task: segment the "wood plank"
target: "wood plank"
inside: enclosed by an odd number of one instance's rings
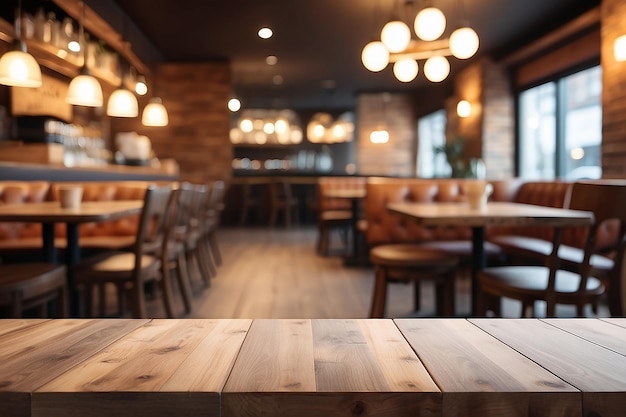
[[[31,415],[31,392],[51,380],[141,324],[125,320],[112,320],[105,322],[83,320],[2,320],[2,342],[0,346],[0,402],[3,409],[3,415],[19,417]]]
[[[44,323],[49,319],[0,319],[0,337],[8,337],[7,334]],[[0,343],[1,347],[3,343]]]
[[[554,416],[581,416],[580,394],[577,390],[466,320],[452,319],[401,319],[394,322],[411,345],[441,390],[444,416],[472,416],[501,415],[524,416],[531,415]]]
[[[219,416],[220,410],[219,391],[224,384],[250,324],[249,320],[222,321],[218,320],[153,320],[43,387],[33,394],[33,415],[50,417],[73,415],[106,416],[191,416],[196,415]],[[210,368],[211,375],[205,375]]]
[[[579,319],[575,320],[567,319],[547,319],[542,320],[558,328],[566,331],[584,339],[626,356],[626,328],[613,324],[609,322],[595,319]],[[622,319],[623,322],[626,326],[626,320]]]
[[[223,393],[223,416],[338,416],[361,415],[394,416],[440,416],[439,392],[424,368],[391,321],[343,320],[255,320]]]
[[[554,374],[583,392],[584,415],[600,415],[604,417],[623,416],[624,405],[626,402],[626,357],[620,354],[567,332],[560,330],[555,332],[555,327],[543,321],[537,320],[512,320],[500,321],[496,319],[475,319],[473,323]]]

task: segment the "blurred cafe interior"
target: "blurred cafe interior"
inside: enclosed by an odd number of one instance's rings
[[[79,184],[83,203],[114,200],[142,200],[144,194],[118,188],[169,184],[178,189],[205,186],[206,199],[196,203],[206,209],[213,193],[215,232],[198,251],[186,250],[191,263],[214,245],[211,259],[190,269],[206,279],[174,286],[174,316],[370,317],[376,265],[370,252],[378,244],[464,241],[457,268],[463,270],[455,314],[474,314],[476,271],[469,266],[472,223],[462,233],[437,231],[391,213],[385,205],[396,201],[463,202],[469,198],[467,180],[489,181],[489,201],[506,201],[569,209],[576,181],[612,181],[626,178],[624,134],[626,123],[626,5],[620,0],[547,0],[542,2],[477,0],[392,0],[238,1],[6,0],[0,6],[0,196],[4,204],[59,201],[64,187]],[[50,239],[44,261],[69,259],[70,277],[79,280],[80,264],[95,251],[129,248],[111,237],[136,239],[137,221],[123,230],[124,219],[19,218],[7,209],[2,225],[0,253],[4,264],[41,254],[42,239]],[[271,276],[299,268],[305,256],[313,262],[303,274],[344,275],[351,288],[290,286],[290,277],[281,278],[279,295],[264,283],[256,293],[244,281],[220,294],[219,288],[238,280],[213,281],[207,277],[253,275],[268,256],[276,261]],[[407,316],[418,310],[401,286],[390,286],[385,316]],[[394,196],[371,197],[368,183],[380,180],[404,184]],[[484,225],[487,260],[504,250],[490,236],[490,224]],[[612,225],[603,244],[608,252],[619,237],[620,226]],[[613,285],[614,308],[602,297],[605,315],[621,304],[621,289]],[[254,301],[259,293],[290,299],[282,312],[278,301]],[[397,228],[381,234],[373,223],[382,209],[384,226]],[[435,315],[436,297],[424,293],[425,310]],[[165,316],[158,297],[147,304],[155,315]],[[436,188],[414,190],[408,181],[419,180]],[[308,290],[334,301],[322,308]],[[70,288],[75,300],[85,304],[84,289]],[[530,182],[551,189],[530,192]],[[551,230],[536,234],[549,243]],[[519,306],[502,313],[520,316]]]

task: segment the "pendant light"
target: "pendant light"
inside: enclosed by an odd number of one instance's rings
[[[0,59],[0,84],[11,86],[35,88],[42,86],[42,80],[41,69],[33,56],[28,53],[25,43],[21,40],[21,0],[18,3],[17,15],[15,23],[15,35],[11,50],[5,53]]]
[[[122,75],[119,88],[112,93],[108,101],[106,114],[109,116],[118,117],[125,117],[130,118],[138,116],[138,102],[136,97],[130,90],[125,87],[124,78]]]
[[[102,87],[96,78],[92,76],[87,67],[87,48],[85,42],[85,38],[83,25],[84,15],[84,2],[81,0],[81,15],[79,23],[79,41],[83,54],[83,65],[80,70],[78,75],[72,79],[69,86],[66,101],[71,104],[75,105],[93,107],[101,107],[103,104],[103,98]]]
[[[159,97],[153,97],[150,101],[145,107],[142,114],[142,124],[145,126],[151,126],[158,127],[167,126],[169,122],[167,110]]]

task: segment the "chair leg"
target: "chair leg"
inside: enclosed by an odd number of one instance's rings
[[[164,306],[166,312],[167,318],[174,318],[174,311],[172,303],[173,296],[172,293],[172,288],[168,266],[164,266],[162,270],[162,276],[160,281],[159,281],[162,293],[162,297]],[[185,305],[185,310],[192,308],[189,306]]]
[[[421,308],[421,284],[418,279],[413,282],[414,296],[414,311],[419,311]]]
[[[147,312],[145,298],[144,282],[137,282],[133,285],[131,294],[132,300],[132,314],[133,318],[140,319],[147,317]]]
[[[387,272],[385,268],[376,265],[375,270],[375,279],[373,295],[371,309],[370,314],[370,318],[383,318],[385,313],[386,298],[387,286]]]
[[[60,318],[65,318],[69,316],[68,295],[67,287],[65,285],[59,289],[57,300],[57,316]]]
[[[222,258],[217,239],[216,233],[214,232],[210,232],[208,236],[208,245],[211,251],[211,253],[215,262],[217,266],[221,266],[223,261]]]

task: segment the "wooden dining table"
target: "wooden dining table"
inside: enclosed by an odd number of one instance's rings
[[[594,220],[593,213],[584,211],[566,209],[510,202],[489,202],[484,209],[473,209],[466,203],[391,203],[387,206],[388,210],[416,222],[424,227],[451,226],[472,227],[472,315],[478,315],[476,310],[478,289],[477,280],[477,272],[485,267],[486,261],[484,246],[485,236],[485,227],[493,225],[522,226],[541,226],[558,228],[567,227],[583,227],[590,226]]]
[[[66,223],[66,233],[67,245],[65,255],[65,261],[67,269],[68,286],[70,290],[70,314],[75,317],[79,315],[79,298],[74,285],[74,268],[80,257],[79,227],[80,223],[109,221],[139,213],[144,205],[142,200],[113,200],[111,201],[94,201],[82,202],[78,208],[63,208],[58,201],[21,204],[12,204],[0,205],[0,222],[37,222],[42,224],[42,256],[44,261],[56,263],[57,259],[55,244],[55,223]]]
[[[3,417],[130,416],[135,417],[344,416],[465,416],[623,417],[626,407],[626,318],[606,319],[281,319],[29,319],[0,319],[0,413]]]

